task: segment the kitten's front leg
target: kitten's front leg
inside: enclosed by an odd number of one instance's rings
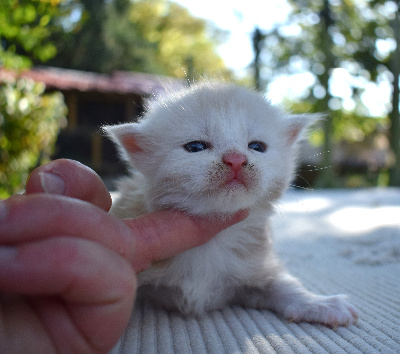
[[[358,317],[357,310],[348,301],[346,295],[323,296],[314,294],[305,289],[303,285],[295,278],[285,272],[281,272],[269,282],[265,288],[259,289],[247,289],[246,294],[242,293],[242,300],[245,300],[246,305],[258,308],[268,308],[283,316],[291,321],[296,322],[304,321],[314,323],[320,323],[335,328],[339,326],[346,326],[355,323]]]

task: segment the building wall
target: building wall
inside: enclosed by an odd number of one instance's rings
[[[124,173],[125,167],[118,157],[116,150],[113,144],[101,131],[101,126],[116,124],[124,122],[135,121],[143,111],[143,97],[131,94],[127,95],[110,94],[91,92],[70,91],[68,92],[63,92],[68,108],[68,125],[60,134],[57,142],[55,158],[67,158],[77,160],[89,166],[101,175],[105,176]]]

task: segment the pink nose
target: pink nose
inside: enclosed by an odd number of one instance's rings
[[[241,168],[243,166],[247,164],[247,160],[246,156],[240,153],[236,152],[229,152],[231,153],[227,153],[223,156],[222,161],[231,168],[234,172],[238,172]]]

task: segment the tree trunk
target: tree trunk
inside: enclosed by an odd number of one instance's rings
[[[399,101],[399,86],[400,64],[400,11],[398,10],[396,18],[393,23],[393,28],[397,45],[397,47],[392,58],[392,73],[394,77],[393,84],[392,109],[390,116],[391,125],[390,132],[390,145],[395,158],[394,166],[390,169],[390,175],[389,184],[393,186],[400,186],[400,124]]]
[[[330,12],[329,2],[326,0],[324,2],[324,7],[320,14],[322,21],[321,39],[320,44],[325,56],[325,70],[323,74],[319,76],[320,83],[325,88],[326,92],[325,97],[321,100],[320,105],[321,110],[329,113],[329,106],[328,104],[331,97],[329,90],[329,80],[331,72],[334,67],[334,56],[331,50],[333,47],[332,39],[329,33],[329,29],[333,22]],[[328,113],[323,122],[324,143],[323,144],[323,159],[322,163],[323,165],[316,182],[316,187],[331,188],[337,185],[335,176],[335,172],[333,164],[332,153],[333,143],[332,145],[333,129],[333,123],[332,116]]]
[[[261,91],[262,87],[260,73],[260,57],[262,44],[265,37],[261,32],[259,28],[258,27],[254,29],[253,38],[253,48],[255,56],[254,61],[254,84],[257,91]]]

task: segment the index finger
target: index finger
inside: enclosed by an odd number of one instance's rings
[[[36,194],[28,196],[22,196],[0,203],[2,218],[0,225],[0,244],[17,246],[23,243],[63,235],[91,240],[99,243],[119,254],[128,260],[136,272],[146,269],[154,262],[171,257],[185,250],[201,245],[226,228],[244,219],[247,215],[246,211],[238,212],[228,219],[221,221],[204,217],[193,217],[178,211],[167,210],[150,213],[135,219],[119,220],[91,204],[69,198],[58,196],[47,196],[43,194]]]

